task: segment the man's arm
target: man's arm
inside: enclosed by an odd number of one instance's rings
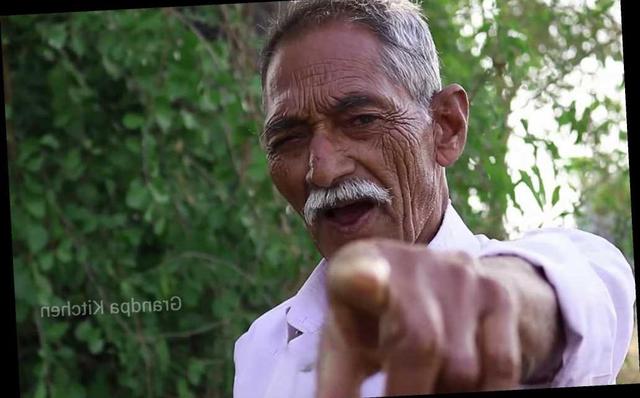
[[[519,257],[509,256],[493,256],[481,258],[482,272],[499,282],[510,291],[518,309],[518,332],[521,348],[521,384],[533,384],[551,381],[552,377],[561,365],[562,355],[564,348],[564,334],[561,317],[554,289],[548,282],[542,273],[528,262]]]
[[[384,370],[387,375],[387,394],[420,393],[517,388],[518,382],[533,383],[548,381],[553,386],[601,384],[611,382],[622,362],[630,341],[634,295],[632,275],[629,266],[617,249],[602,239],[589,234],[563,230],[536,234],[516,242],[495,242],[485,245],[478,260],[462,253],[433,252],[423,248],[396,242],[376,240],[349,245],[330,266],[328,277],[330,312],[320,352],[319,397],[340,393],[353,394],[362,379],[378,370]],[[349,387],[344,391],[332,391],[336,385]],[[379,264],[375,267],[366,266],[366,262]]]
[[[523,258],[544,276],[554,290],[558,301],[564,333],[564,348],[562,352],[562,366],[555,374],[550,386],[557,387],[614,383],[629,348],[633,327],[633,305],[636,299],[634,278],[631,267],[620,251],[608,241],[596,235],[575,229],[549,228],[528,233],[521,239],[509,242],[489,241],[483,245],[481,256],[509,255]]]

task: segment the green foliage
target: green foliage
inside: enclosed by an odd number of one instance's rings
[[[573,159],[569,167],[580,170],[580,182],[583,189],[576,215],[579,227],[586,230],[595,232],[612,242],[626,255],[628,261],[633,265],[633,246],[632,223],[629,205],[630,201],[630,184],[627,152],[614,150],[606,153],[598,153],[592,157],[579,158]]]
[[[233,378],[232,343],[255,317],[293,291],[319,259],[297,216],[284,212],[285,203],[274,193],[256,137],[261,120],[258,111],[260,85],[247,58],[231,55],[240,52],[253,53],[258,45],[238,21],[242,7],[225,6],[175,10],[143,10],[16,17],[3,21],[7,87],[11,94],[6,104],[16,110],[9,119],[12,216],[22,379],[25,396],[77,397],[146,396],[228,396]],[[133,299],[142,300],[166,299],[175,295],[182,297],[183,308],[177,312],[82,316],[67,318],[40,318],[39,306],[100,300],[106,305]],[[196,16],[219,28],[218,37],[209,39],[195,35]]]
[[[624,117],[619,103],[599,93],[593,93],[593,98],[581,115],[577,114],[575,102],[568,107],[563,104],[563,97],[574,89],[564,78],[586,58],[594,56],[601,68],[609,58],[621,62],[621,29],[611,16],[614,1],[600,1],[589,7],[576,8],[562,5],[557,1],[532,1],[510,0],[501,1],[456,0],[443,2],[423,2],[441,60],[443,83],[459,83],[467,90],[470,100],[469,134],[464,154],[447,173],[454,204],[466,222],[476,230],[497,238],[504,238],[503,220],[508,205],[519,208],[514,188],[519,184],[526,184],[541,209],[549,203],[553,207],[559,199],[558,187],[546,187],[552,195],[547,195],[539,169],[510,170],[506,162],[509,138],[514,133],[508,126],[508,117],[515,109],[514,100],[521,89],[532,93],[532,103],[537,106],[551,105],[558,116],[555,121],[559,126],[568,125],[569,130],[557,133],[573,136],[578,144],[585,135],[594,139],[588,144],[594,144],[602,137],[608,135]],[[556,174],[561,173],[570,162],[560,156],[556,143],[558,135],[541,136],[528,128],[529,120],[521,120],[527,134],[524,139],[535,151],[545,151],[553,161]],[[590,114],[600,106],[608,112],[608,120],[600,125],[590,124]],[[476,197],[482,206],[473,208],[469,203],[469,197]],[[629,199],[620,204],[628,209]]]
[[[233,343],[256,317],[295,292],[319,258],[297,214],[290,212],[272,185],[257,137],[262,121],[260,109],[260,83],[255,66],[260,37],[256,29],[273,5],[263,4],[9,17],[2,22],[16,297],[22,390],[26,397],[229,397],[233,383]],[[612,2],[600,2],[582,12],[544,5],[539,1],[501,1],[468,33],[463,31],[479,1],[424,2],[442,60],[445,83],[455,81],[467,88],[471,99],[470,135],[463,158],[447,173],[454,203],[472,229],[497,237],[505,236],[501,226],[508,204],[516,205],[515,185],[526,184],[540,204],[559,201],[559,188],[544,186],[538,169],[510,172],[505,161],[510,133],[506,123],[517,88],[526,87],[560,110],[557,123],[569,126],[577,141],[594,143],[614,126],[614,117],[608,125],[591,126],[588,113],[602,105],[613,114],[620,114],[619,104],[595,97],[587,112],[559,105],[562,77],[585,56],[595,54],[602,63],[608,56],[620,59],[619,44],[605,17]],[[49,318],[40,316],[40,306],[99,300],[107,305],[130,300],[166,299],[181,296],[181,311]],[[615,160],[601,151],[587,185],[597,187],[609,172],[618,176],[607,189],[585,191],[585,200],[604,214],[628,215],[628,189],[623,158]],[[553,138],[529,136],[529,144],[561,160]],[[608,32],[611,42],[584,51],[596,31]],[[613,222],[617,236],[630,236],[628,224]],[[468,204],[473,195],[484,205],[479,211]],[[571,58],[564,55],[570,47],[577,49]]]

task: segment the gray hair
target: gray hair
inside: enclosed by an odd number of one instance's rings
[[[279,43],[293,34],[319,26],[323,23],[335,20],[343,20],[362,24],[369,28],[381,41],[383,45],[381,56],[383,70],[392,81],[405,87],[414,100],[427,106],[433,94],[441,90],[441,82],[437,52],[425,17],[422,13],[420,5],[409,0],[302,0],[291,2],[284,16],[276,21],[268,35],[266,43],[262,51],[260,69],[264,92],[266,75],[271,59]]]
[[[328,188],[320,188],[312,189],[306,202],[303,211],[303,215],[305,220],[308,225],[312,225],[316,219],[319,212],[353,202],[361,200],[369,200],[379,205],[384,204],[389,204],[391,201],[391,195],[389,191],[368,180],[357,178],[353,178],[341,182]]]

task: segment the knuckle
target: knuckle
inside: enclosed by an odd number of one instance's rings
[[[514,297],[512,292],[502,283],[490,277],[483,276],[480,283],[481,283],[484,296],[492,303],[494,309],[504,311],[511,311],[514,306]]]
[[[385,351],[404,356],[407,361],[422,364],[431,361],[438,361],[444,356],[444,346],[446,342],[444,330],[444,322],[440,308],[431,301],[418,296],[407,295],[392,300],[387,312],[381,321],[381,345]]]
[[[445,338],[443,328],[439,327],[437,322],[431,322],[431,327],[425,328],[419,328],[415,329],[415,338],[418,342],[415,348],[422,355],[437,358],[443,357],[445,353]]]
[[[493,352],[488,355],[486,359],[489,366],[489,371],[494,375],[502,379],[509,379],[513,380],[519,378],[520,366],[520,362],[516,355],[506,352]]]
[[[423,357],[441,357],[442,348],[437,338],[433,336],[430,336],[426,338],[419,338],[415,346],[414,345],[416,355]]]
[[[428,361],[440,361],[444,356],[445,352],[444,341],[445,343],[444,334],[440,328],[436,327],[415,327],[406,330],[400,345],[401,350],[409,361],[423,362]]]
[[[442,282],[448,282],[448,284],[452,284],[459,287],[459,293],[470,294],[473,290],[474,292],[478,276],[478,273],[475,267],[468,265],[474,261],[469,255],[463,253],[463,256],[468,257],[463,260],[461,260],[451,256],[440,270],[443,277]]]
[[[465,389],[476,384],[479,378],[480,371],[478,361],[476,356],[469,352],[461,352],[457,351],[447,356],[443,378],[448,381],[454,381],[460,385],[461,389]]]
[[[464,251],[461,250],[451,251],[450,260],[451,262],[460,266],[467,267],[468,267],[474,264],[474,259],[471,255]]]
[[[457,281],[467,281],[471,280],[475,277],[475,273],[473,269],[461,263],[455,262],[450,263],[448,269],[452,277]]]

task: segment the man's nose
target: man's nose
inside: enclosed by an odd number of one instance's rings
[[[322,133],[318,133],[311,139],[309,154],[309,167],[306,176],[306,182],[312,186],[324,188],[330,187],[341,179],[351,174],[355,171],[355,162],[349,155],[347,150],[346,143],[340,142],[335,138],[331,138],[326,134]]]

